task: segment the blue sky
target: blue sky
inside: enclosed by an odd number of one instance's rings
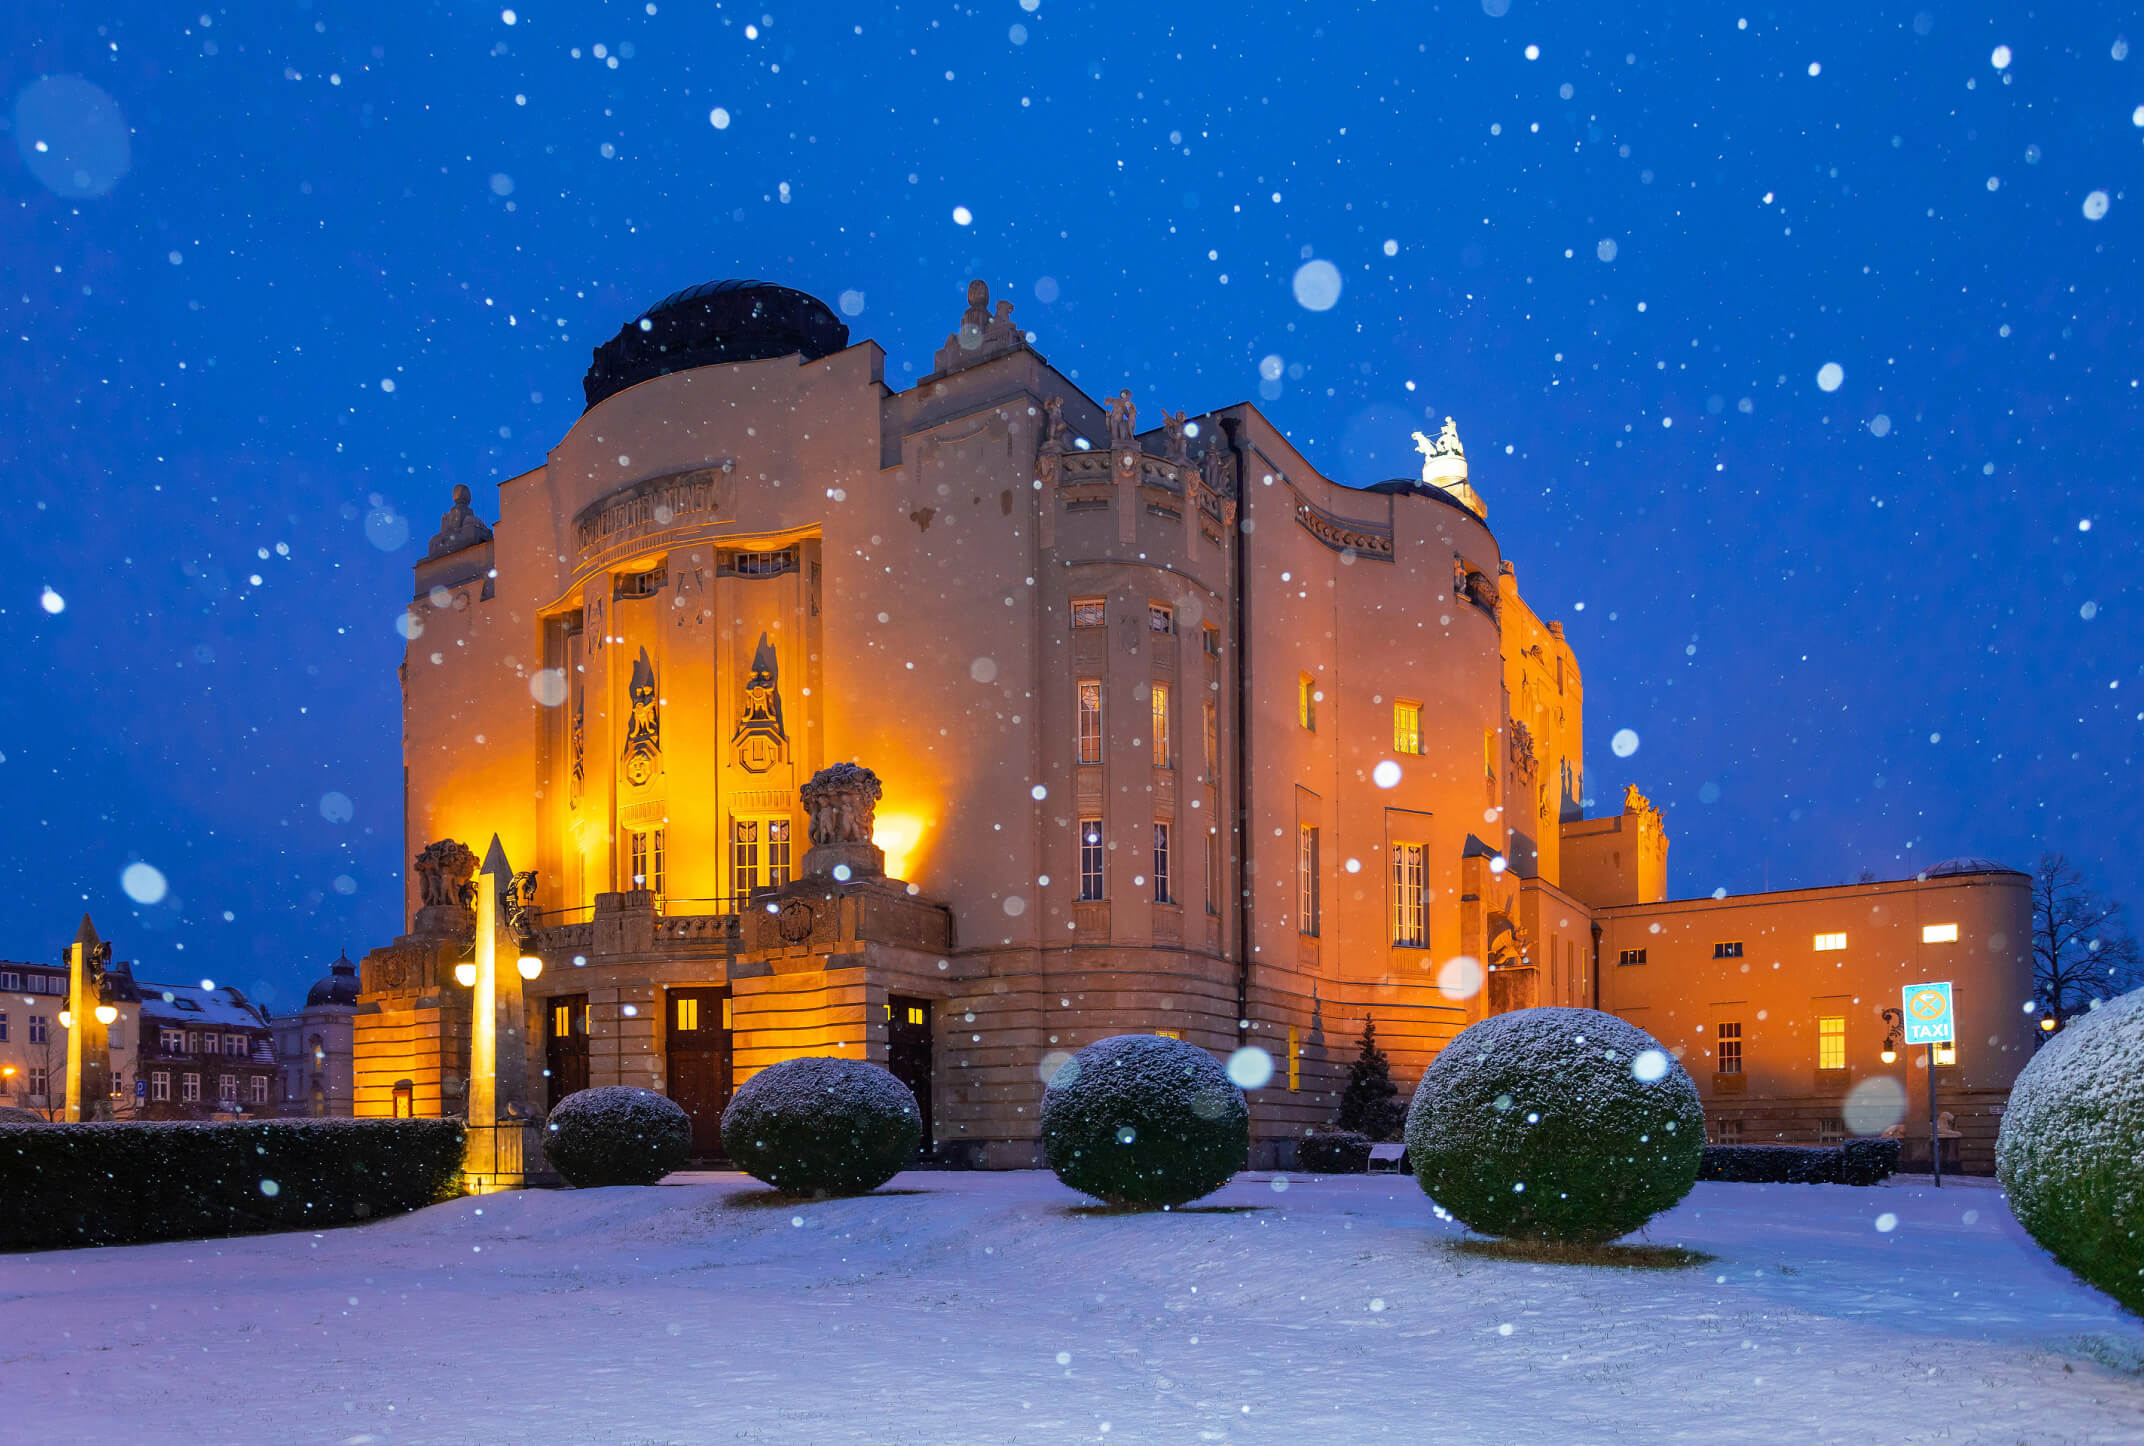
[[[1829,883],[1975,853],[2022,865],[2052,846],[2139,904],[2139,540],[2138,171],[2144,152],[2144,55],[2129,55],[2124,10],[1816,5],[1769,13],[1689,4],[1034,5],[526,4],[269,3],[213,7],[22,0],[4,22],[0,344],[0,550],[0,877],[14,900],[0,955],[50,955],[85,907],[147,974],[241,983],[285,1004],[345,944],[354,955],[398,932],[402,859],[396,616],[455,482],[494,516],[496,479],[530,467],[576,417],[589,350],[654,299],[702,279],[761,275],[826,297],[889,351],[889,381],[926,371],[975,274],[1012,299],[1041,351],[1095,393],[1131,385],[1145,410],[1258,401],[1331,476],[1357,484],[1414,471],[1409,431],[1455,415],[1495,529],[1537,611],[1565,620],[1586,676],[1591,792],[1609,807],[1636,780],[1667,810],[1676,894]],[[1331,263],[1339,298],[1311,310],[1293,285],[1306,260]],[[131,864],[153,865],[170,892],[143,906],[121,884]]]

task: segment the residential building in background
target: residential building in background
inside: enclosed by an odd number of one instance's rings
[[[289,1116],[347,1117],[352,1114],[352,1051],[358,988],[356,965],[344,953],[331,964],[328,974],[311,985],[303,1008],[296,1013],[276,1017],[272,1020],[278,1073],[278,1113]]]

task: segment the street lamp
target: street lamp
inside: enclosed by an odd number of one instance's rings
[[[543,959],[532,953],[523,953],[517,960],[517,969],[523,980],[534,980],[541,974],[543,967]]]
[[[454,977],[457,983],[466,988],[473,988],[477,981],[477,965],[472,961],[461,961],[454,966]]]
[[[73,1029],[73,1019],[71,1010],[61,1010],[57,1017],[59,1022],[64,1029]]]
[[[1887,1031],[1879,1057],[1885,1065],[1896,1063],[1902,1039],[1902,1014],[1899,1009],[1887,1008],[1880,1012],[1886,1023]]]
[[[2053,1014],[2043,1016],[2040,1022],[2040,1028],[2045,1032],[2053,1032],[2057,1027],[2057,1021]]]
[[[114,1006],[107,1004],[98,1004],[95,1009],[95,1016],[100,1023],[109,1025],[117,1019],[118,1011]]]

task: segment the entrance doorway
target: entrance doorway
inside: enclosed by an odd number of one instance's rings
[[[904,996],[889,996],[887,1008],[887,1069],[911,1089],[916,1098],[922,1123],[921,1154],[931,1154],[934,1146],[932,1123],[933,1047],[932,1002],[927,999]]]
[[[668,990],[667,1049],[668,1096],[686,1112],[692,1123],[692,1153],[695,1158],[710,1159],[722,1156],[721,1117],[732,1095],[731,1002],[728,988],[690,988]]]
[[[547,1108],[554,1108],[568,1095],[589,1087],[588,1002],[586,994],[554,996],[546,1002],[545,1066],[547,1077]]]

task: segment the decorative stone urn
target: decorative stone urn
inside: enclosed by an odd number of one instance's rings
[[[846,761],[819,770],[798,792],[809,817],[810,847],[801,864],[805,879],[834,879],[838,881],[884,877],[884,853],[871,842],[877,803],[882,793],[881,781],[870,769]]]

